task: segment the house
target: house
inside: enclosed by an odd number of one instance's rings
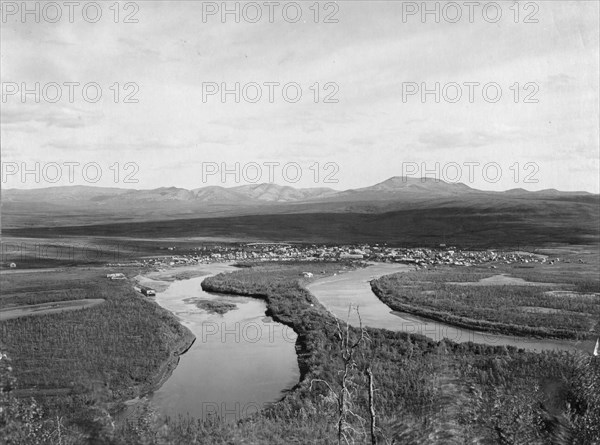
[[[147,286],[142,285],[138,284],[137,286],[134,286],[134,290],[141,293],[146,296],[155,296],[156,294],[155,290]]]
[[[106,277],[112,280],[121,279],[126,279],[125,275],[122,273],[109,273],[111,274],[107,274]]]
[[[141,289],[141,293],[146,296],[155,296],[156,294],[155,290],[149,287],[141,285],[140,287]]]

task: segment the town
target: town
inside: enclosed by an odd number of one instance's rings
[[[173,246],[161,248],[169,251],[169,254],[141,258],[136,263],[112,263],[107,266],[124,266],[128,265],[162,267],[204,264],[219,262],[296,261],[326,261],[355,260],[394,263],[413,264],[420,269],[438,265],[472,266],[489,263],[510,264],[518,264],[543,263],[552,264],[561,260],[557,258],[549,258],[544,255],[519,251],[495,250],[464,250],[449,246],[441,245],[436,248],[400,248],[377,244],[343,245],[325,245],[281,243],[232,243],[230,244],[218,244],[188,249]]]

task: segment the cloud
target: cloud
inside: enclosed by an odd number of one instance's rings
[[[112,137],[107,140],[82,142],[69,139],[63,139],[50,141],[42,145],[46,148],[52,148],[62,150],[97,151],[107,150],[114,154],[123,151],[152,151],[159,152],[186,147],[189,147],[193,144],[189,141],[183,141],[176,139],[169,139],[151,138],[127,140],[122,140]]]
[[[239,142],[233,139],[230,133],[220,133],[216,135],[201,135],[196,145],[199,146],[207,144],[225,145],[229,146],[230,145],[234,145]]]
[[[139,103],[122,106],[105,99],[94,106],[82,102],[38,105],[2,104],[2,144],[10,149],[38,157],[82,151],[81,157],[99,152],[112,156],[142,157],[148,168],[161,169],[160,185],[171,185],[180,180],[180,168],[169,166],[203,159],[293,158],[338,159],[362,172],[342,187],[378,182],[393,162],[417,149],[421,157],[527,157],[535,161],[570,155],[578,160],[591,158],[597,150],[598,130],[598,44],[597,1],[566,5],[559,2],[540,2],[540,25],[515,24],[508,9],[497,25],[483,21],[479,10],[474,24],[464,17],[462,23],[422,23],[417,15],[408,23],[399,24],[402,2],[339,2],[339,24],[314,23],[310,2],[303,5],[303,20],[295,24],[283,20],[279,5],[274,22],[248,23],[222,22],[218,16],[202,24],[202,2],[145,2],[139,5],[138,24],[115,23],[107,2],[101,22],[90,24],[77,17],[75,23],[8,23],[2,26],[2,53],[0,67],[3,80],[18,82],[99,82],[109,99],[113,83],[134,82],[140,86]],[[507,100],[494,104],[484,102],[478,92],[476,103],[438,104],[402,103],[402,83],[407,82],[499,82]],[[278,88],[275,103],[201,102],[202,82],[234,82],[299,82],[304,90],[300,103],[284,103]],[[510,84],[540,83],[539,104],[513,103]],[[338,104],[323,104],[328,81],[338,84]],[[314,103],[312,85],[320,86],[320,103]],[[590,177],[597,173],[595,165],[588,161]],[[560,188],[560,180],[544,186]]]
[[[40,123],[48,127],[69,128],[83,128],[95,124],[104,117],[102,111],[88,111],[74,107],[58,106],[52,106],[49,104],[23,105],[3,107],[1,119],[2,125],[19,126],[20,124],[35,123]]]
[[[548,76],[546,80],[546,85],[549,90],[562,90],[567,88],[571,88],[576,86],[577,80],[575,77],[568,75],[564,73],[553,75]]]
[[[471,131],[469,130],[456,131],[434,130],[419,135],[418,140],[422,147],[432,150],[463,148],[479,148],[496,144],[507,140],[509,138],[506,135],[495,132],[488,132],[480,130]]]

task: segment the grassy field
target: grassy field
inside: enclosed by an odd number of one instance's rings
[[[259,215],[118,223],[55,227],[33,227],[11,228],[3,231],[8,235],[18,237],[44,237],[77,236],[154,238],[161,237],[209,237],[222,239],[319,243],[387,243],[391,245],[424,246],[435,246],[443,242],[449,245],[491,247],[526,245],[540,245],[549,243],[580,244],[597,242],[599,238],[598,225],[600,214],[595,196],[582,202],[554,200],[532,203],[528,201],[517,201],[501,206],[479,204],[472,206],[459,203],[449,207],[402,210],[371,214],[351,211],[352,206],[344,213],[326,213],[322,211],[310,213]],[[539,221],[552,221],[551,225]],[[79,220],[73,217],[73,225]]]
[[[55,301],[46,303],[17,306],[11,306],[6,309],[0,307],[0,321],[17,318],[25,316],[42,315],[57,313],[74,310],[79,310],[96,305],[104,303],[105,299],[83,299],[79,300]]]
[[[0,349],[11,358],[16,385],[14,393],[21,396],[34,396],[47,413],[66,416],[72,428],[88,430],[96,415],[93,411],[97,401],[114,413],[121,401],[138,396],[151,390],[173,369],[177,360],[176,353],[185,350],[193,339],[190,333],[168,312],[136,293],[128,281],[112,281],[105,278],[108,268],[70,268],[46,272],[1,273],[0,277],[2,288],[1,307],[5,309],[16,306],[62,301],[105,299],[102,304],[74,311],[23,317],[0,322]]]
[[[77,267],[88,266],[92,267],[112,263],[123,263],[137,260],[140,256],[156,254],[165,252],[157,248],[157,243],[146,243],[129,240],[83,237],[38,237],[34,238],[12,237],[3,233],[2,241],[0,245],[0,269],[10,270],[9,264],[14,262],[19,270],[27,269]]]
[[[377,418],[376,436],[379,443],[462,443],[478,440],[484,443],[585,443],[599,438],[600,404],[596,405],[600,371],[599,362],[563,353],[534,354],[509,348],[446,342],[436,343],[424,337],[367,328],[368,340],[359,345],[348,375],[346,402],[354,415],[344,416],[344,433],[351,443],[370,443],[368,428],[368,386],[364,371],[370,366],[374,375],[376,392],[374,407]],[[302,375],[301,382],[282,401],[273,407],[235,425],[182,419],[171,421],[159,432],[151,427],[144,429],[133,426],[119,433],[117,443],[209,443],[214,444],[237,443],[269,444],[276,443],[336,443],[340,406],[336,395],[341,392],[344,349],[336,321],[303,286],[306,280],[298,275],[307,270],[318,276],[335,272],[339,264],[264,264],[204,280],[203,287],[208,290],[256,297],[266,300],[269,314],[276,320],[292,327],[298,333],[297,348]],[[360,330],[349,328],[351,342],[360,338]],[[561,442],[555,439],[561,435],[577,442]],[[578,409],[570,408],[576,400]]]
[[[597,274],[597,254],[584,256],[586,262],[571,261],[576,258],[582,259],[581,251],[572,253],[573,259],[562,253],[562,263],[553,265],[537,263],[529,267],[498,264],[495,269],[480,267],[465,269],[444,267],[386,276],[372,282],[372,289],[381,300],[393,309],[431,318],[458,326],[507,334],[580,339],[595,339],[600,333],[600,278]],[[518,279],[511,284],[510,277]]]
[[[106,304],[76,312],[64,313],[56,323],[33,323],[47,317],[30,317],[1,324],[4,347],[11,356],[18,389],[46,382],[46,388],[69,388],[71,379],[87,390],[81,394],[64,394],[59,398],[69,429],[63,429],[61,443],[151,444],[314,443],[328,444],[337,442],[341,393],[345,394],[341,431],[350,443],[370,443],[368,368],[374,376],[375,435],[379,443],[528,443],[591,443],[600,439],[600,362],[584,356],[562,353],[535,354],[510,348],[431,341],[425,337],[367,328],[350,361],[344,360],[347,348],[361,337],[361,331],[338,323],[303,286],[311,279],[301,277],[302,272],[311,271],[317,278],[338,272],[349,265],[330,263],[262,263],[203,281],[204,289],[265,299],[269,316],[293,328],[298,335],[296,346],[302,380],[283,400],[272,407],[236,424],[180,418],[171,420],[165,425],[157,423],[151,407],[134,422],[114,429],[106,410],[119,395],[135,396],[131,389],[153,380],[149,370],[168,355],[169,340],[181,339],[179,324],[142,297],[130,295],[122,287],[123,283],[99,280],[94,270],[65,272],[54,282],[34,274],[30,280],[13,278],[10,304],[28,302],[45,286],[64,293],[64,298],[101,297],[107,300]],[[43,424],[30,435],[10,443],[58,443],[38,440],[43,431],[52,431],[56,439],[58,418],[37,417],[10,398],[11,393],[0,392],[0,432],[8,431],[2,421],[13,412],[21,432]],[[7,374],[4,364],[0,359],[0,374]],[[67,285],[79,290],[67,295]],[[113,307],[121,311],[98,312]],[[79,437],[71,431],[78,426]],[[347,378],[342,378],[346,363]]]

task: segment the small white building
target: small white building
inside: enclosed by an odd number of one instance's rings
[[[122,273],[109,273],[111,274],[107,274],[106,277],[112,280],[124,279],[126,278],[124,274]]]

